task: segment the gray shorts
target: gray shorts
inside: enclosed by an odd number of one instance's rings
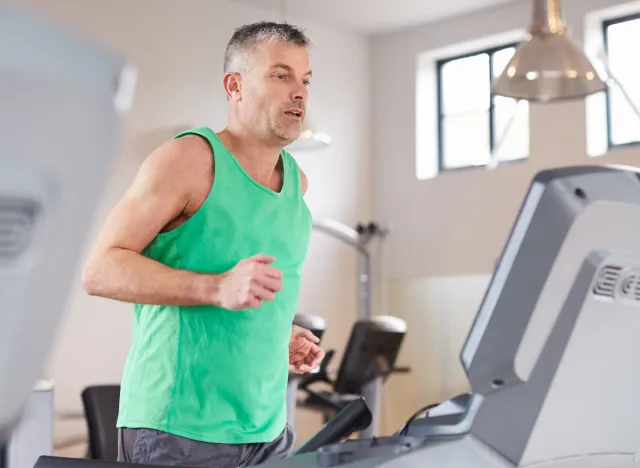
[[[219,444],[196,441],[153,429],[118,429],[118,462],[139,463],[162,465],[180,465],[192,467],[225,468],[243,467],[256,465],[272,459],[279,459],[287,457],[293,450],[295,442],[295,433],[288,423],[282,433],[273,442],[242,444]]]

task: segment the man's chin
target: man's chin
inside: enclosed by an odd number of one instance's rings
[[[297,134],[293,136],[291,135],[280,135],[280,138],[282,142],[282,146],[285,147],[290,145],[296,141],[299,138],[300,134]]]

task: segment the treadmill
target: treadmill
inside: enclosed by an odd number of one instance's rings
[[[632,167],[591,165],[556,168],[541,171],[533,178],[460,355],[472,392],[418,410],[394,435],[378,438],[315,443],[313,438],[290,458],[262,464],[265,468],[334,466],[403,468],[408,467],[493,468],[535,467],[546,468],[631,468],[640,466],[640,375],[632,370],[640,367],[640,170]],[[314,437],[327,437],[340,420],[339,414]]]
[[[348,437],[371,424],[371,411],[363,397],[353,400],[288,458],[263,463],[264,468],[334,466],[362,467],[533,468],[636,468],[640,462],[640,377],[632,370],[640,368],[640,171],[633,167],[590,165],[550,169],[539,172],[532,181],[460,355],[472,392],[419,409],[394,435],[353,440]],[[0,115],[2,142],[0,153],[0,344],[0,443],[6,443],[47,357],[92,217],[105,184],[116,147],[119,126],[133,95],[135,73],[125,62],[103,50],[48,23],[0,5]],[[41,456],[34,465],[39,468],[122,468],[123,463]]]

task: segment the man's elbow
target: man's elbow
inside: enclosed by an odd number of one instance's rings
[[[82,288],[88,295],[95,296],[100,295],[101,288],[100,285],[101,282],[100,277],[99,259],[93,257],[88,259],[83,266],[81,277]]]

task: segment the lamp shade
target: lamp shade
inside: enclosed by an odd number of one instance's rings
[[[324,148],[330,145],[332,141],[331,137],[327,134],[311,127],[305,119],[300,136],[292,143],[287,146],[287,150],[311,150]]]
[[[558,100],[580,98],[606,89],[606,84],[599,76],[593,65],[578,45],[570,38],[561,18],[559,0],[533,0],[533,19],[527,39],[518,45],[514,54],[502,73],[495,81],[492,87],[492,94],[513,98],[546,103]]]

